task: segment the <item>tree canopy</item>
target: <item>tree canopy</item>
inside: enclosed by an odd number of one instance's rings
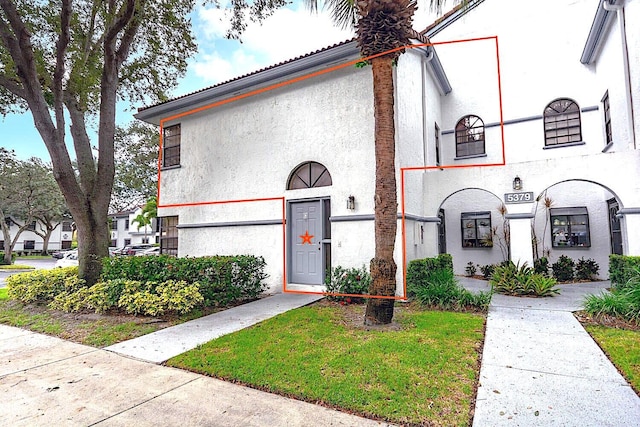
[[[107,216],[115,174],[114,149],[116,102],[121,100],[137,104],[167,100],[168,89],[173,88],[186,70],[187,60],[196,50],[189,14],[195,6],[194,0],[59,0],[47,2],[39,0],[0,0],[0,113],[28,110],[51,158],[54,175],[77,226],[81,277],[91,284],[99,278],[102,257],[106,256],[109,238]],[[275,8],[287,3],[283,0],[230,0],[231,37],[244,30],[246,19],[261,20]],[[66,146],[68,130],[72,139],[77,167],[77,174]],[[97,141],[92,142],[89,136],[91,127],[97,129]]]
[[[140,205],[157,194],[159,131],[157,127],[136,120],[125,127],[117,127],[115,137],[115,178],[111,202],[111,211],[115,212],[127,210]]]

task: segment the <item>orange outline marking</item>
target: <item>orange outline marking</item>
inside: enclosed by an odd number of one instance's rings
[[[484,37],[410,45],[405,46],[367,57],[353,60],[262,88],[173,115],[160,120],[160,131],[158,161],[157,208],[174,207],[185,207],[220,204],[259,202],[281,200],[282,204],[283,268],[283,292],[287,293],[308,294],[330,296],[341,296],[383,299],[406,300],[406,269],[407,265],[406,244],[405,201],[405,183],[404,179],[405,171],[415,171],[437,169],[448,169],[505,166],[505,156],[504,131],[500,66],[497,35]],[[401,174],[401,202],[402,216],[401,220],[403,269],[403,296],[388,296],[299,291],[287,290],[286,234],[286,205],[284,196],[248,199],[167,204],[162,205],[160,195],[162,163],[163,133],[164,123],[233,102],[322,75],[366,61],[398,51],[415,48],[477,41],[494,40],[496,48],[497,69],[500,115],[500,124],[502,143],[502,163],[482,164],[450,165],[400,168]]]

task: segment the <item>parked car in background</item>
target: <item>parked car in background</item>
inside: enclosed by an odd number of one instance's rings
[[[151,244],[134,244],[136,245],[132,245],[124,246],[126,247],[122,250],[122,254],[132,256],[137,254],[138,253],[151,248],[154,246]]]
[[[65,249],[54,252],[53,252],[51,256],[56,259],[60,259],[62,258],[70,252],[73,251],[77,250],[75,249]]]
[[[154,246],[141,251],[140,251],[135,254],[135,256],[139,256],[156,255],[160,255],[160,247],[158,246]]]
[[[71,250],[66,252],[63,257],[57,260],[55,266],[57,268],[70,267],[79,265],[78,257],[78,253],[77,249],[75,250]]]

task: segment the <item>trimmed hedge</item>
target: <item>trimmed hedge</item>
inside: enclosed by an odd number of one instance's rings
[[[117,257],[104,259],[101,281],[90,287],[78,277],[78,267],[37,270],[32,272],[13,275],[7,279],[9,297],[25,303],[47,303],[51,308],[68,312],[91,310],[99,313],[114,309],[120,309],[130,314],[159,315],[170,312],[177,313],[186,313],[200,306],[216,306],[258,297],[266,289],[264,268],[266,264],[262,257],[244,256],[224,256],[196,258],[177,258],[166,256],[146,256],[142,257]]]
[[[113,257],[104,259],[102,277],[103,281],[122,279],[145,282],[146,281],[162,283],[168,281],[183,281],[189,283],[199,283],[199,289],[204,299],[205,305],[225,305],[233,301],[255,298],[267,289],[264,280],[267,276],[263,271],[266,265],[264,258],[246,255],[238,256],[218,256],[191,258],[179,258],[162,255],[160,256],[126,257]]]
[[[628,256],[612,254],[609,257],[609,278],[613,286],[623,286],[637,275],[637,272],[640,267],[640,256]]]

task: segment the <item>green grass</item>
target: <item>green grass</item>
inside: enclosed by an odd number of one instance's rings
[[[34,267],[26,265],[18,264],[14,264],[10,265],[0,265],[0,270],[21,270],[34,269]]]
[[[46,259],[50,259],[53,257],[50,255],[30,255],[26,256],[21,256],[16,258],[19,260],[29,259],[36,260]]]
[[[61,322],[53,318],[49,315],[45,313],[39,314],[29,314],[18,308],[12,307],[10,303],[3,301],[0,304],[0,323],[31,330],[35,332],[43,333],[51,335],[58,335],[64,330]]]
[[[434,311],[397,310],[396,318],[402,326],[399,330],[369,331],[350,325],[345,316],[346,310],[358,309],[362,313],[362,307],[334,305],[306,307],[288,312],[247,329],[220,338],[170,360],[169,365],[247,384],[260,389],[313,402],[320,402],[352,412],[397,423],[453,425],[465,426],[469,424],[479,367],[479,349],[483,340],[484,318],[480,315]]]
[[[78,315],[68,315],[58,311],[45,309],[46,307],[31,305],[26,306],[20,303],[7,299],[7,288],[0,288],[0,323],[54,336],[91,346],[103,347],[153,332],[163,327],[158,322],[146,323],[143,317],[130,322],[131,316],[124,320],[115,316],[106,315],[97,319],[80,320]],[[176,322],[180,322],[179,317]]]
[[[596,341],[608,356],[614,365],[620,370],[636,392],[640,394],[640,331],[636,331],[592,325],[586,325],[586,329]]]

